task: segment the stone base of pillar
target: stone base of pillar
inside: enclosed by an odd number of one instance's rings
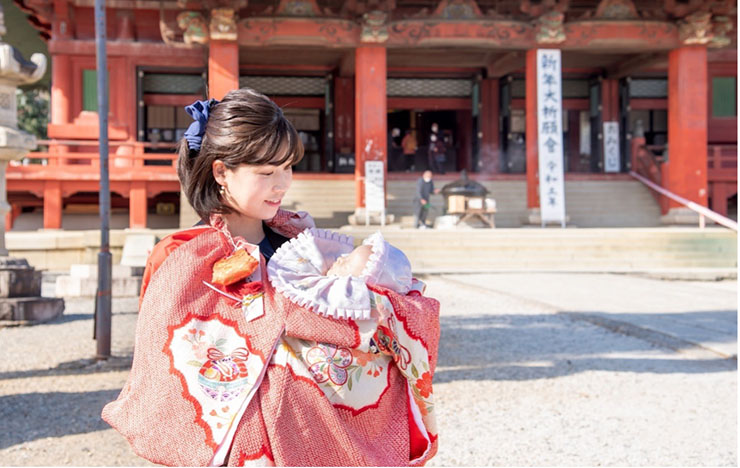
[[[64,310],[64,300],[57,298],[48,298],[40,297],[41,285],[41,272],[31,267],[25,259],[10,257],[0,257],[0,325],[28,325],[47,321],[61,316]]]
[[[353,226],[360,226],[365,225],[366,220],[364,207],[360,207],[355,209],[355,213],[348,216],[348,223]],[[370,214],[369,221],[371,225],[381,225],[381,214],[376,212]],[[386,213],[385,218],[385,224],[387,225],[392,224],[395,220],[395,215]]]
[[[11,325],[32,325],[52,320],[62,315],[64,310],[64,300],[57,298],[31,297],[24,297],[22,298],[6,298],[0,299],[0,325],[10,326]]]
[[[39,296],[41,291],[42,273],[31,267],[25,259],[5,256],[0,258],[0,298]]]
[[[684,207],[670,208],[669,211],[666,215],[661,216],[661,224],[666,225],[675,225],[684,226],[688,225],[699,226],[700,220],[700,215],[691,209]],[[705,217],[706,224],[712,224],[714,222]]]
[[[541,213],[540,208],[529,208],[527,214],[527,215],[522,218],[522,224],[526,227],[532,226],[533,227],[542,225],[541,220]],[[544,227],[561,227],[561,223],[557,222],[548,222]],[[570,224],[570,217],[566,214],[565,220],[566,226],[571,227],[576,227],[571,225]]]

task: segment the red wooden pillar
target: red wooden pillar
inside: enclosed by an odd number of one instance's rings
[[[499,130],[499,79],[483,79],[481,82],[481,105],[479,109],[480,126],[482,134],[480,153],[481,172],[490,174],[500,172],[500,162],[499,157],[500,153]]]
[[[70,55],[53,54],[52,59],[51,103],[51,124],[65,124],[69,122],[70,116],[71,82],[72,84],[71,62]]]
[[[208,60],[209,74],[209,98],[214,98],[220,101],[227,92],[239,88],[239,54],[237,42],[224,40],[211,40],[209,46],[209,56]]]
[[[354,139],[354,98],[354,80],[349,77],[336,77],[334,89],[335,111],[334,120],[335,140],[335,151],[337,154],[345,152],[352,152],[355,146]]]
[[[707,51],[705,46],[685,46],[669,52],[668,85],[669,89],[668,104],[668,144],[669,160],[664,166],[663,183],[665,188],[687,199],[707,207],[708,199],[707,160],[707,103],[708,95]],[[683,206],[675,201],[669,201],[668,206],[669,210]]]
[[[15,221],[22,211],[22,207],[18,205],[10,204],[10,210],[6,214],[5,231],[11,231],[13,227]]]
[[[51,80],[51,101],[50,105],[51,123],[56,125],[69,123],[71,119],[70,110],[72,95],[72,87],[73,81],[70,55],[64,54],[53,54],[51,60],[52,73]],[[54,37],[60,39],[73,39],[73,22],[69,21],[69,6],[67,1],[55,0],[53,4],[55,20],[52,25]]]
[[[619,121],[619,95],[618,80],[612,79],[604,79],[601,84],[602,98],[602,122]]]
[[[49,180],[45,182],[43,198],[43,225],[44,229],[61,229],[62,223],[62,203],[61,182],[58,180]]]
[[[382,46],[363,45],[356,49],[355,68],[355,152],[356,210],[364,205],[364,162],[368,160],[382,160],[385,164],[385,170],[387,174],[387,105],[386,86],[386,49]]]
[[[538,191],[538,144],[537,109],[537,49],[531,49],[526,51],[525,82],[525,87],[526,139],[526,164],[527,186],[527,207],[529,210],[540,207]]]
[[[727,216],[727,198],[731,191],[731,186],[732,185],[720,182],[714,182],[711,187],[712,197],[711,209],[723,216]]]
[[[50,106],[50,123],[54,125],[59,125],[68,124],[71,119],[72,80],[71,59],[69,55],[57,54],[52,55],[51,99]],[[69,148],[65,145],[52,144],[49,148],[49,153],[66,153]],[[56,164],[57,159],[50,159],[49,164]]]
[[[10,210],[5,215],[5,232],[9,231],[13,229],[13,224],[20,214],[23,208],[19,205],[14,205],[10,204]]]
[[[145,229],[147,224],[147,200],[146,183],[143,181],[135,181],[131,183],[129,197],[129,227],[136,229]]]

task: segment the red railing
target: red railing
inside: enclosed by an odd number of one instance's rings
[[[662,171],[661,166],[665,161],[664,153],[666,146],[645,145],[645,137],[634,137],[632,140],[632,152],[633,168],[635,172],[658,186],[662,186]],[[660,204],[662,200],[661,195],[655,192],[651,192]]]
[[[67,178],[64,174],[76,174],[99,173],[100,167],[100,157],[98,152],[94,152],[93,148],[98,146],[98,141],[60,140],[38,140],[39,145],[49,145],[49,151],[30,152],[23,160],[10,162],[8,173],[40,174],[57,170],[61,179]],[[123,142],[110,142],[109,159],[109,169],[111,176],[128,174],[132,180],[148,180],[153,174],[158,180],[168,174],[176,181],[176,161],[178,156],[175,152],[175,143]],[[93,151],[84,151],[76,152],[69,151],[70,147],[74,147],[78,149],[89,148]],[[163,152],[145,152],[145,149],[155,149]]]
[[[705,217],[721,225],[737,232],[738,230],[738,224],[734,221],[698,204],[677,195],[661,187],[635,172],[631,170],[630,174],[635,178],[653,190],[685,206],[699,215],[699,225],[700,229],[704,229],[706,224]]]
[[[708,176],[709,182],[737,182],[737,145],[708,145]]]

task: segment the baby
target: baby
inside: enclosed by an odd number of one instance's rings
[[[341,256],[336,260],[326,273],[327,276],[360,276],[366,265],[372,253],[372,247],[367,244],[362,244],[356,248],[349,254]]]
[[[275,289],[297,304],[306,307],[320,314],[340,318],[367,319],[371,317],[371,306],[369,286],[383,287],[405,296],[411,288],[412,279],[410,262],[402,252],[385,241],[381,233],[377,232],[365,239],[361,245],[355,248],[351,237],[327,230],[312,228],[305,231],[279,248],[272,257],[267,267],[269,279]]]

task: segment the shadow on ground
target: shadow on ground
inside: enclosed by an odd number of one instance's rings
[[[694,359],[677,353],[675,359],[614,357],[608,355],[655,349],[671,352],[670,349],[659,348],[649,342],[614,333],[593,324],[572,320],[566,311],[562,314],[519,315],[441,316],[441,336],[435,383],[442,383],[463,380],[483,381],[488,380],[531,380],[552,378],[592,370],[645,373],[707,373],[737,370],[737,359]],[[717,319],[736,321],[736,311],[708,311],[665,315],[680,315],[682,320],[694,321],[698,324],[715,323]]]
[[[97,361],[94,359],[82,359],[71,361],[61,363],[55,367],[46,369],[35,369],[0,372],[0,381],[7,380],[37,377],[44,377],[60,375],[76,375],[100,373],[125,370],[128,371],[131,367],[133,355],[124,355],[122,356],[114,356],[105,361]]]
[[[0,433],[0,450],[26,442],[49,437],[60,437],[68,435],[93,432],[111,428],[100,417],[103,406],[117,397],[121,390],[102,390],[89,392],[71,392],[27,393],[0,397],[0,419],[3,423],[3,429]]]

